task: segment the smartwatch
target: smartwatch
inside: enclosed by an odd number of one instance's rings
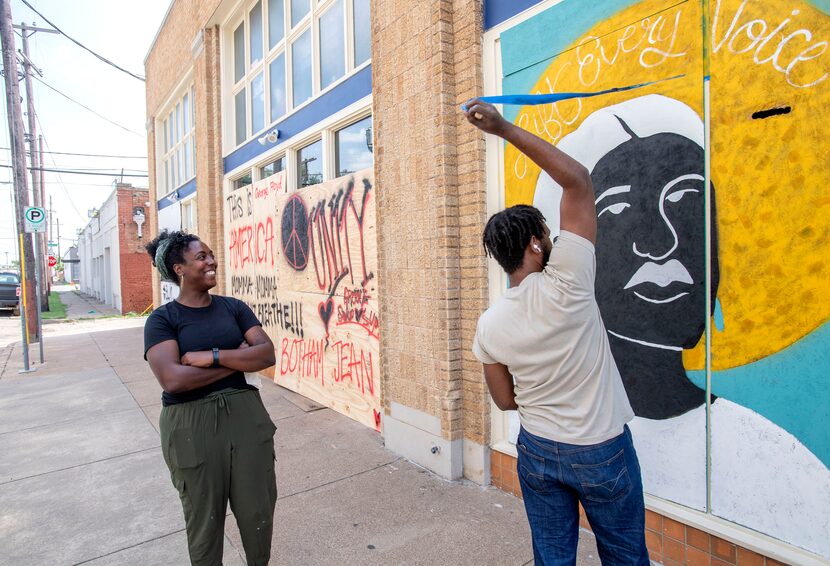
[[[213,362],[212,367],[215,368],[220,367],[219,358],[219,349],[215,347],[212,350],[213,358]]]

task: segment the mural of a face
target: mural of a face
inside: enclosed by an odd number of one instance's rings
[[[598,268],[596,295],[607,329],[614,335],[656,347],[693,348],[703,334],[705,320],[705,269],[703,148],[689,138],[673,133],[659,133],[640,138],[623,119],[618,118],[620,126],[631,138],[608,152],[598,161],[591,174],[595,191],[598,227],[596,248]],[[716,270],[712,282],[717,285]]]
[[[607,330],[611,336],[611,347],[634,411],[638,416],[660,420],[680,415],[705,403],[705,392],[687,379],[681,352],[698,344],[705,327],[705,217],[703,127],[700,117],[684,103],[661,95],[646,95],[595,111],[572,133],[564,137],[558,147],[582,163],[590,171],[595,192],[597,219],[597,254],[596,297]],[[548,175],[540,175],[533,203],[557,226],[561,189]],[[713,298],[718,286],[717,239],[713,229],[712,280]]]

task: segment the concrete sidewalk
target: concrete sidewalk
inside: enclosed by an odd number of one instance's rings
[[[161,389],[142,358],[144,318],[113,319],[61,325],[61,332],[47,334],[47,362],[31,374],[20,374],[20,344],[11,344],[0,361],[0,539],[0,563],[19,565],[187,565],[188,561],[181,507],[161,454],[157,432]],[[468,482],[448,482],[385,450],[380,434],[266,380],[262,390],[263,400],[277,426],[278,487],[272,565],[319,564],[488,564],[521,565],[533,562],[529,533],[521,501],[493,488],[483,488]],[[228,514],[224,565],[245,564],[236,523]],[[581,532],[579,565],[599,564],[592,535]]]
[[[54,285],[51,290],[58,294],[66,309],[66,313],[67,319],[78,320],[78,319],[95,318],[110,316],[121,316],[120,312],[92,296],[84,294],[73,285]],[[59,321],[43,321],[47,323],[53,323]]]

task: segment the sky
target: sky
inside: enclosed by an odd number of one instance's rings
[[[38,133],[44,135],[44,151],[137,157],[90,157],[44,154],[44,167],[60,169],[101,169],[106,171],[147,172],[147,159],[145,83],[106,64],[62,35],[37,32],[29,40],[30,59],[43,73],[42,81],[118,125],[114,125],[62,96],[34,79],[33,84]],[[109,0],[26,0],[38,11],[66,34],[108,60],[137,75],[145,76],[144,60],[172,0],[113,1]],[[60,223],[60,249],[63,254],[76,238],[76,232],[89,222],[88,211],[100,207],[112,192],[116,175],[98,176],[46,172],[46,200],[52,199],[53,218]],[[0,266],[17,258],[11,169],[0,167]],[[47,28],[51,27],[20,0],[11,0],[12,22]],[[0,165],[11,165],[9,132],[4,89],[0,108],[3,125],[0,134]],[[146,188],[147,177],[124,177],[124,181]],[[27,125],[24,87],[21,80],[24,120]],[[15,49],[22,50],[21,37],[15,33]]]

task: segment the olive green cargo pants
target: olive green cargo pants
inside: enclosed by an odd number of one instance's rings
[[[226,509],[229,501],[237,521],[248,565],[255,566],[266,565],[270,557],[274,509],[277,497],[274,443],[273,438],[276,428],[263,405],[258,391],[226,389],[195,401],[163,407],[159,422],[163,456],[170,470],[173,484],[179,493],[184,513],[191,564],[202,566],[220,565],[222,561]]]

